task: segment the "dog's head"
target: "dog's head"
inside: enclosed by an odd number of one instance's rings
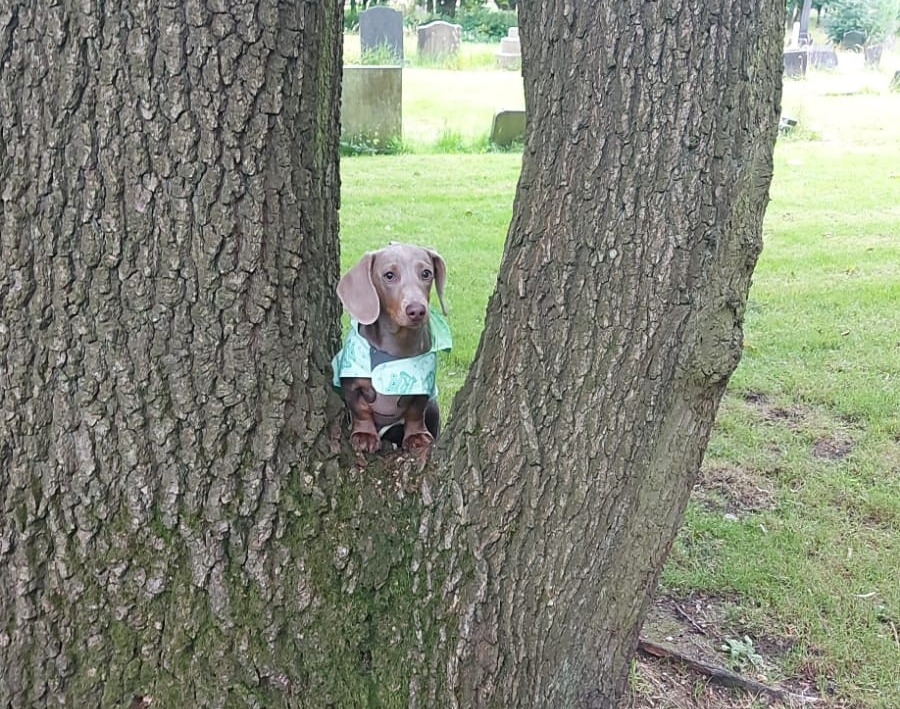
[[[446,265],[442,257],[434,250],[407,244],[394,243],[380,250],[366,253],[341,279],[337,288],[337,292],[346,310],[361,324],[373,324],[383,312],[399,327],[419,327],[427,323],[430,291],[433,282],[442,310],[446,314],[443,294],[446,277]]]

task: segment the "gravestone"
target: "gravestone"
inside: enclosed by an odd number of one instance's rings
[[[403,24],[402,13],[392,8],[384,6],[373,6],[358,15],[361,51],[364,57],[368,53],[376,53],[380,56],[382,51],[388,54],[384,59],[402,66],[404,57],[403,46]]]
[[[877,69],[879,67],[884,48],[882,44],[876,44],[874,45],[869,45],[864,47],[864,67]]]
[[[526,121],[525,110],[502,110],[495,113],[492,123],[490,138],[491,142],[499,146],[505,147],[515,142],[523,140],[525,135]]]
[[[355,146],[364,147],[377,152],[389,150],[392,141],[400,139],[402,135],[402,66],[348,66],[343,69],[341,108],[341,142]]]
[[[800,78],[805,76],[808,63],[807,51],[804,49],[790,49],[784,51],[783,55],[784,69],[784,76],[791,78]]]
[[[457,55],[460,49],[461,35],[461,25],[453,24],[442,21],[434,21],[418,27],[417,32],[418,43],[417,45],[418,55],[422,57],[437,58]]]
[[[521,67],[521,49],[518,31],[518,27],[509,27],[507,37],[502,38],[500,44],[500,51],[496,54],[498,68],[517,69]]]
[[[812,0],[803,0],[799,20],[798,43],[799,46],[805,46],[811,44],[812,40],[809,31],[809,19],[811,10]]]
[[[838,59],[837,54],[833,48],[829,46],[813,45],[807,49],[808,57],[808,66],[820,69],[835,69],[838,65]]]
[[[853,30],[844,33],[841,43],[841,48],[845,50],[854,51],[860,51],[865,43],[866,37],[865,33]]]
[[[798,125],[798,120],[794,118],[787,116],[781,116],[779,124],[779,132],[783,134],[789,133]]]

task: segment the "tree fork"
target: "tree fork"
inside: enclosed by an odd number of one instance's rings
[[[106,3],[92,14],[31,2],[0,14],[0,225],[0,619],[0,701],[6,705],[119,706],[151,695],[163,706],[616,706],[646,603],[681,516],[723,388],[740,355],[740,327],[768,189],[779,99],[781,3],[771,0],[630,2],[610,4],[539,3],[520,8],[529,132],[508,243],[478,355],[431,463],[423,469],[404,457],[372,461],[364,471],[327,445],[330,424],[340,415],[329,395],[328,362],[337,345],[337,119],[341,28],[339,3],[248,3],[213,11],[198,3]]]

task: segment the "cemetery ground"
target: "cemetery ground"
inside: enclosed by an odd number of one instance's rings
[[[642,637],[797,695],[817,698],[816,706],[885,709],[900,707],[900,276],[900,94],[886,91],[900,57],[896,51],[884,57],[881,72],[863,70],[861,57],[842,54],[838,71],[811,71],[805,80],[785,81],[784,112],[801,120],[793,134],[778,138],[774,181],[764,231],[765,247],[757,268],[746,314],[744,357],[731,381],[685,521],[664,572]],[[396,239],[433,245],[446,257],[449,269],[448,299],[455,346],[440,369],[442,408],[447,412],[478,344],[486,301],[493,287],[510,216],[521,155],[516,153],[435,154],[434,132],[459,136],[463,149],[474,149],[500,100],[520,98],[519,73],[487,70],[447,71],[412,66],[404,71],[404,132],[419,153],[342,159],[342,257],[346,268],[366,250]],[[799,706],[795,698],[723,688],[682,662],[640,654],[635,658],[626,708]]]

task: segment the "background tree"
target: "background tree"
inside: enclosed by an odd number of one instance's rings
[[[828,8],[828,13],[825,25],[829,38],[837,44],[842,40],[845,33],[851,31],[858,31],[865,34],[867,43],[880,42],[891,36],[896,31],[900,17],[900,0],[830,0]]]
[[[358,468],[336,448],[328,426],[341,418],[328,387],[328,360],[337,342],[337,103],[341,21],[337,3],[278,4],[257,0],[212,12],[198,4],[107,3],[86,14],[33,1],[0,16],[2,229],[0,267],[0,462],[0,617],[0,698],[8,705],[118,706],[131,694],[156,696],[162,706],[616,706],[640,621],[689,494],[722,391],[740,355],[742,314],[760,237],[779,110],[783,2],[738,0],[599,3],[546,2],[520,8],[529,130],[508,242],[478,355],[432,464],[420,471],[412,462]]]
[[[453,18],[455,17],[456,13],[457,0],[436,0],[434,9],[438,15],[442,17]]]
[[[786,14],[786,23],[789,28],[795,22],[799,20],[804,0],[785,0]],[[811,8],[816,10],[816,25],[819,26],[821,22],[822,11],[831,4],[832,0],[816,0],[811,3]]]

